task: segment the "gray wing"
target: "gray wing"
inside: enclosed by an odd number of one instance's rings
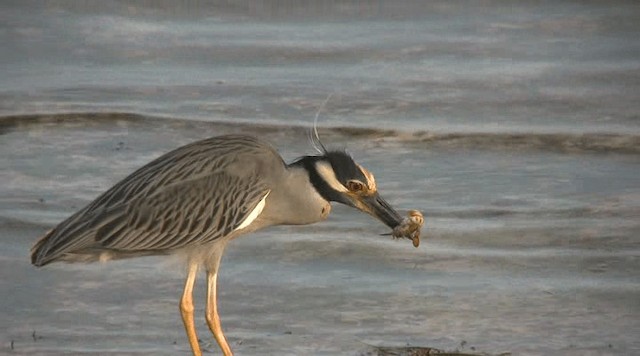
[[[259,182],[259,177],[241,179],[223,172],[193,181],[188,181],[164,190],[149,197],[137,199],[104,212],[96,217],[100,223],[96,230],[95,241],[103,248],[121,251],[173,250],[192,244],[206,243],[227,235],[238,228],[268,192],[267,188]]]
[[[283,160],[270,145],[250,136],[231,135],[211,138],[183,146],[156,159],[125,178],[95,200],[57,226],[36,243],[32,249],[32,263],[41,266],[59,259],[70,260],[83,260],[79,258],[65,258],[75,254],[96,254],[106,249],[126,251],[154,251],[178,248],[191,243],[211,241],[233,230],[259,202],[268,190],[261,177],[265,167],[285,166]]]
[[[243,179],[221,172],[198,179],[187,181],[174,185],[148,197],[142,197],[111,207],[95,210],[78,221],[43,240],[45,245],[41,248],[35,247],[42,255],[41,265],[57,259],[75,260],[74,255],[83,256],[95,254],[105,251],[128,254],[152,254],[159,251],[166,252],[190,245],[206,243],[227,235],[240,226],[269,191],[256,177]]]
[[[225,135],[211,138],[195,142],[178,148],[152,161],[119,182],[76,214],[85,214],[144,196],[149,196],[171,185],[196,178],[205,176],[215,172],[224,171],[241,162],[243,166],[247,166],[247,170],[260,171],[260,167],[255,166],[256,161],[271,165],[286,165],[276,150],[267,143],[250,136],[242,135]]]

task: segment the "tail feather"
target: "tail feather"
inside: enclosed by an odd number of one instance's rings
[[[56,229],[51,229],[34,244],[30,251],[31,255],[31,263],[38,267],[43,266],[53,261],[44,261],[42,253],[43,247],[46,243],[48,239],[54,231]]]
[[[95,243],[95,229],[90,226],[90,221],[70,221],[71,218],[48,232],[35,243],[31,250],[31,263],[36,266],[40,267],[56,261],[65,259],[67,255],[92,247]]]

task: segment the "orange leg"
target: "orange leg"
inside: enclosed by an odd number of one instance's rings
[[[192,262],[189,266],[188,273],[183,294],[180,303],[180,309],[184,325],[194,356],[200,356],[202,355],[198,340],[196,333],[193,314],[194,314],[193,295],[192,295],[196,274],[198,269],[198,265]]]
[[[207,295],[206,318],[207,323],[222,351],[225,356],[232,356],[233,354],[222,331],[221,324],[217,308],[217,272],[208,271],[207,276]]]

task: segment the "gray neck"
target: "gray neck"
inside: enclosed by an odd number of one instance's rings
[[[282,178],[285,184],[278,184],[282,189],[272,191],[268,198],[268,211],[263,212],[269,216],[274,224],[286,224],[293,225],[314,223],[324,220],[328,216],[331,207],[329,202],[320,195],[314,187],[309,178],[309,174],[306,168],[301,165],[291,165],[286,170]]]

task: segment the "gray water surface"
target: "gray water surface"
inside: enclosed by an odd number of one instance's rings
[[[373,346],[418,346],[494,355],[630,355],[640,353],[640,247],[640,135],[638,95],[640,82],[640,12],[635,2],[477,2],[460,5],[447,2],[330,2],[281,5],[275,2],[241,2],[197,8],[179,1],[136,4],[121,2],[15,2],[0,3],[0,354],[40,355],[111,354],[188,355],[190,351],[177,310],[185,273],[180,262],[154,257],[84,265],[54,264],[38,270],[29,264],[29,249],[38,237],[139,167],[167,151],[197,139],[232,132],[258,135],[275,145],[287,161],[312,152],[306,134],[321,103],[332,94],[319,116],[321,138],[329,148],[346,149],[376,176],[380,192],[399,210],[420,209],[426,218],[421,245],[415,249],[408,240],[391,241],[382,224],[361,213],[336,204],[328,221],[311,226],[270,228],[230,244],[220,272],[220,310],[225,333],[238,355],[360,355]],[[197,325],[204,349],[220,353],[200,316]],[[196,314],[203,316],[204,298],[203,280],[197,281]]]

